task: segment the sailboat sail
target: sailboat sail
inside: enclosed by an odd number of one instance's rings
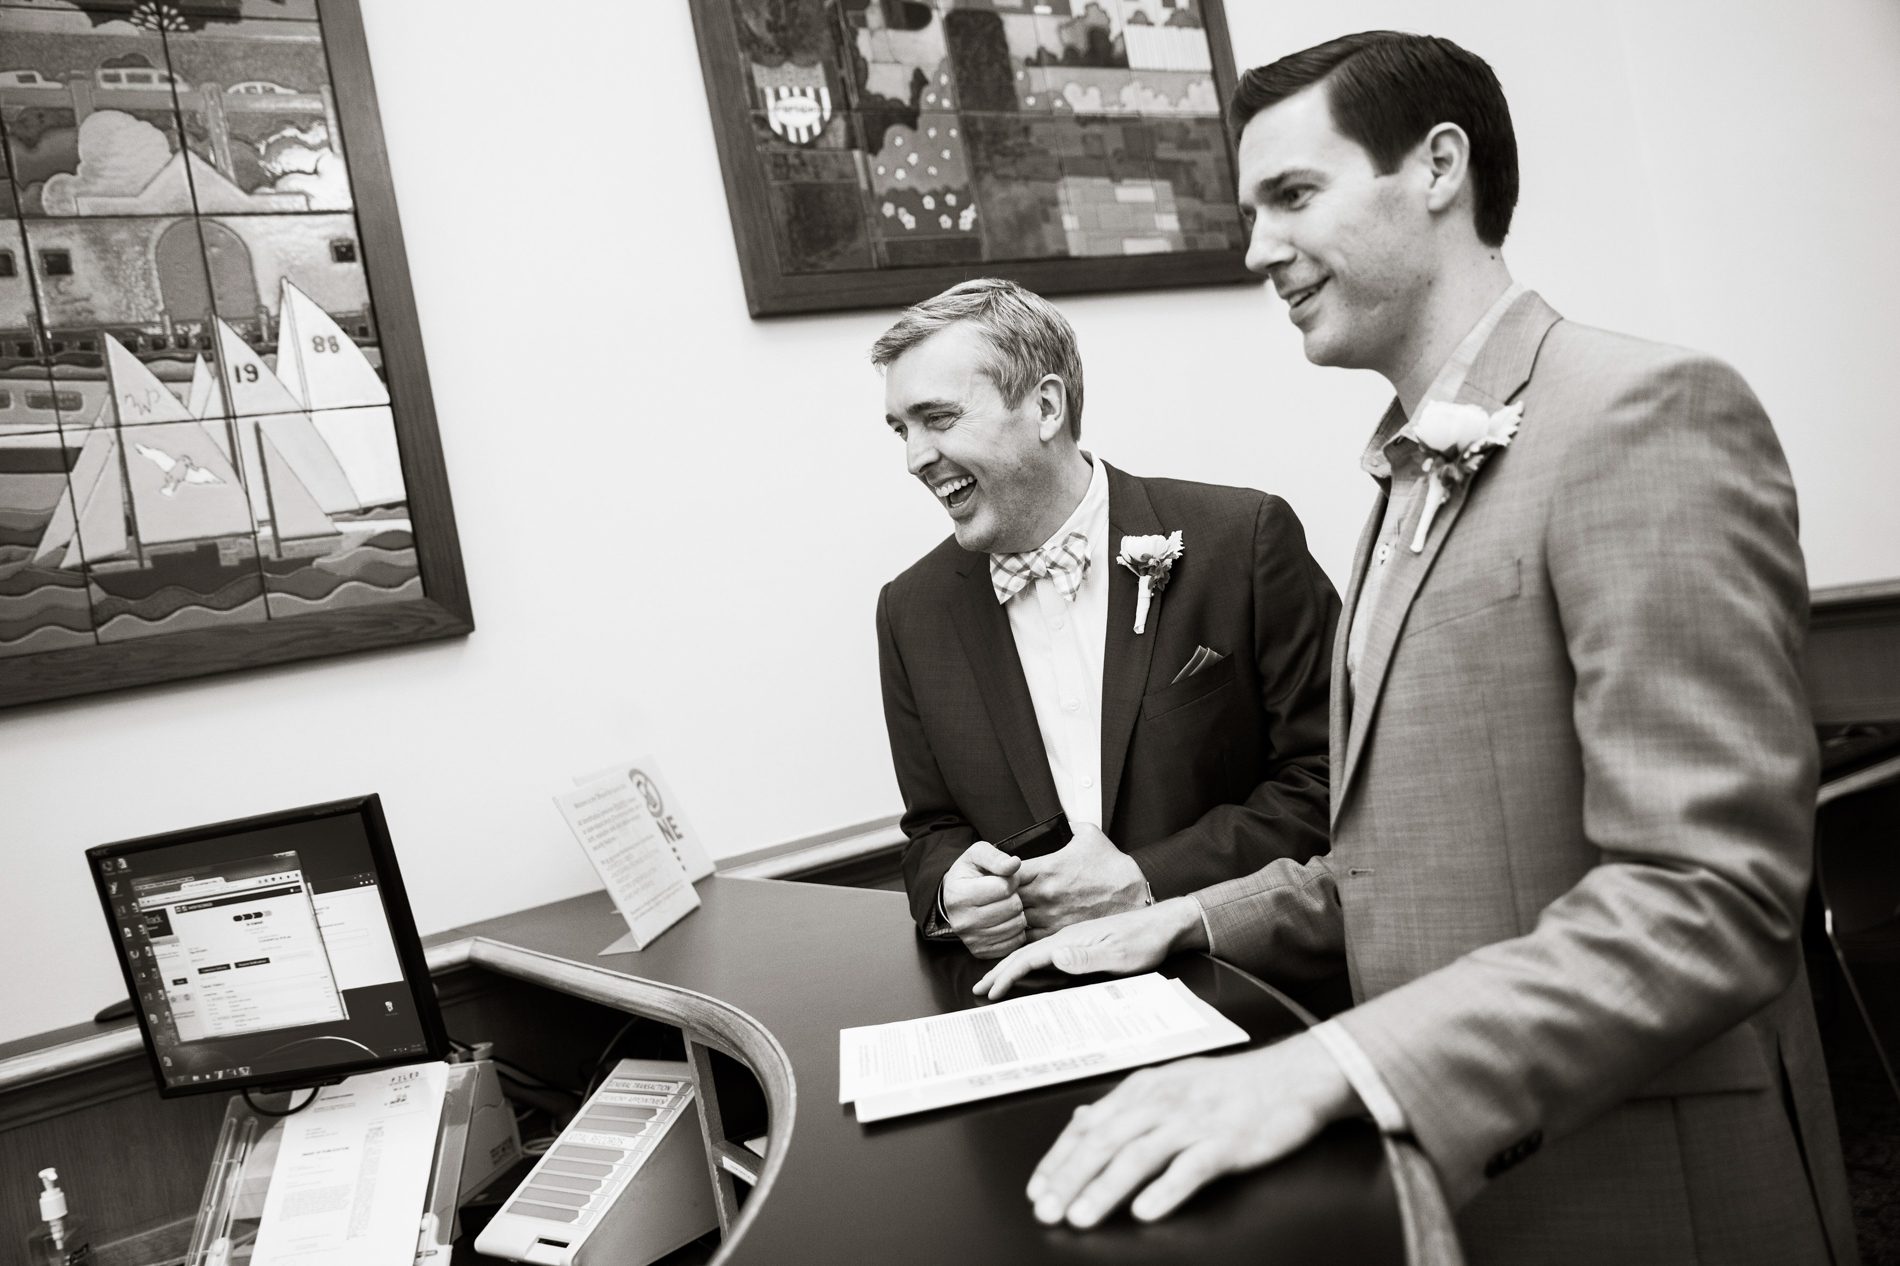
[[[327,515],[361,510],[361,503],[342,466],[299,403],[246,341],[224,321],[216,320],[220,354],[233,414],[237,419],[246,483],[253,489],[261,489],[262,472],[258,431],[260,424],[266,427],[281,454]],[[261,493],[257,501],[260,514],[267,513]]]
[[[191,416],[200,420],[206,420],[223,414],[216,399],[217,383],[209,368],[203,355],[199,354],[195,357],[191,382],[186,407]],[[215,430],[212,435],[217,438]]]
[[[350,481],[365,507],[395,505],[407,500],[392,409],[385,407],[340,409],[312,413],[311,421],[349,475]]]
[[[293,466],[275,442],[276,424],[283,419],[264,419],[258,433],[260,453],[267,473],[268,498],[272,513],[272,524],[277,541],[339,535],[339,530],[293,470]]]
[[[34,551],[32,561],[36,564],[42,565],[56,553],[60,552],[73,540],[76,529],[76,514],[72,486],[69,482],[67,490],[62,494]]]
[[[88,553],[102,558],[126,549],[121,499],[114,494],[107,493],[113,513],[107,516],[91,508],[104,476],[111,471],[111,484],[116,488],[117,474],[112,464],[116,456],[116,442],[110,431],[89,432],[68,478],[67,490],[61,497],[35,549],[32,561],[42,565],[64,550],[60,568],[72,567],[80,558],[76,540],[83,519]]]
[[[250,533],[254,527],[248,499],[237,474],[203,428],[196,421],[183,424],[159,424],[137,428],[123,433],[134,514],[139,540],[146,546]]]
[[[125,502],[119,464],[119,439],[111,432],[96,432],[89,436],[71,478],[71,485],[77,492],[78,526],[62,560],[61,569],[72,570],[86,561],[99,562],[125,553],[129,546],[124,510]]]
[[[245,490],[221,448],[179,400],[115,338],[105,335],[108,375],[126,449],[124,460],[139,541],[146,545],[211,538],[251,532],[253,525]]]
[[[390,404],[386,386],[362,351],[328,314],[286,278],[282,283],[277,369],[277,377],[304,408],[312,411]]]
[[[120,425],[129,426],[147,423],[191,422],[196,420],[182,402],[112,335],[106,333],[107,366],[112,398]]]

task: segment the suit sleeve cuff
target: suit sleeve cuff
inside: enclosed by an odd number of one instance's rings
[[[954,940],[960,938],[948,920],[943,907],[942,890],[940,883],[933,907],[921,930],[921,934],[925,939],[936,940]]]
[[[1402,1110],[1364,1050],[1343,1026],[1331,1019],[1308,1030],[1333,1058],[1382,1133],[1389,1135],[1410,1135],[1410,1129]]]
[[[1202,901],[1199,893],[1192,893],[1187,896],[1194,904],[1200,918],[1207,947],[1207,953],[1216,957],[1219,956],[1215,946],[1213,929],[1208,917],[1206,905]]]

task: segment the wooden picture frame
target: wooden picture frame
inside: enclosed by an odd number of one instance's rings
[[[1001,274],[1044,294],[1260,281],[1244,267],[1245,239],[1235,204],[1233,143],[1221,114],[1237,80],[1222,0],[790,0],[690,0],[749,311],[753,316],[908,305],[970,277]]]
[[[358,0],[174,0],[166,6],[42,0],[0,15],[16,60],[53,69],[0,81],[0,133],[10,177],[0,213],[0,300],[0,631],[0,707],[468,634],[473,621]],[[61,145],[89,154],[60,130],[134,136],[163,166],[137,192],[112,188],[57,155]],[[154,258],[156,300],[114,311],[115,285],[85,280],[89,253],[105,256],[112,233],[139,246],[101,263],[97,275],[126,276],[125,259]],[[197,538],[173,522],[200,492],[251,513],[250,534],[204,517]],[[217,578],[185,600],[160,584],[164,567]],[[30,334],[15,329],[23,301],[5,288],[24,278],[31,291]],[[166,240],[192,237],[204,250],[203,272]],[[55,400],[56,425],[22,407]],[[189,389],[180,381],[185,355],[194,357]]]

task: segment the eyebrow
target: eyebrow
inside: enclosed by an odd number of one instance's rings
[[[887,413],[885,419],[888,425],[897,425],[902,422],[904,416],[913,416],[939,409],[954,409],[958,407],[954,401],[937,399],[927,399],[911,403],[907,408],[903,416]]]

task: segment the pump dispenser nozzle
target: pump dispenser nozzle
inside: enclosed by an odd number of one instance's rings
[[[42,1220],[49,1222],[66,1217],[69,1212],[65,1195],[58,1185],[58,1175],[55,1168],[49,1167],[39,1171],[38,1176],[44,1184],[44,1189],[39,1196],[39,1209]]]

